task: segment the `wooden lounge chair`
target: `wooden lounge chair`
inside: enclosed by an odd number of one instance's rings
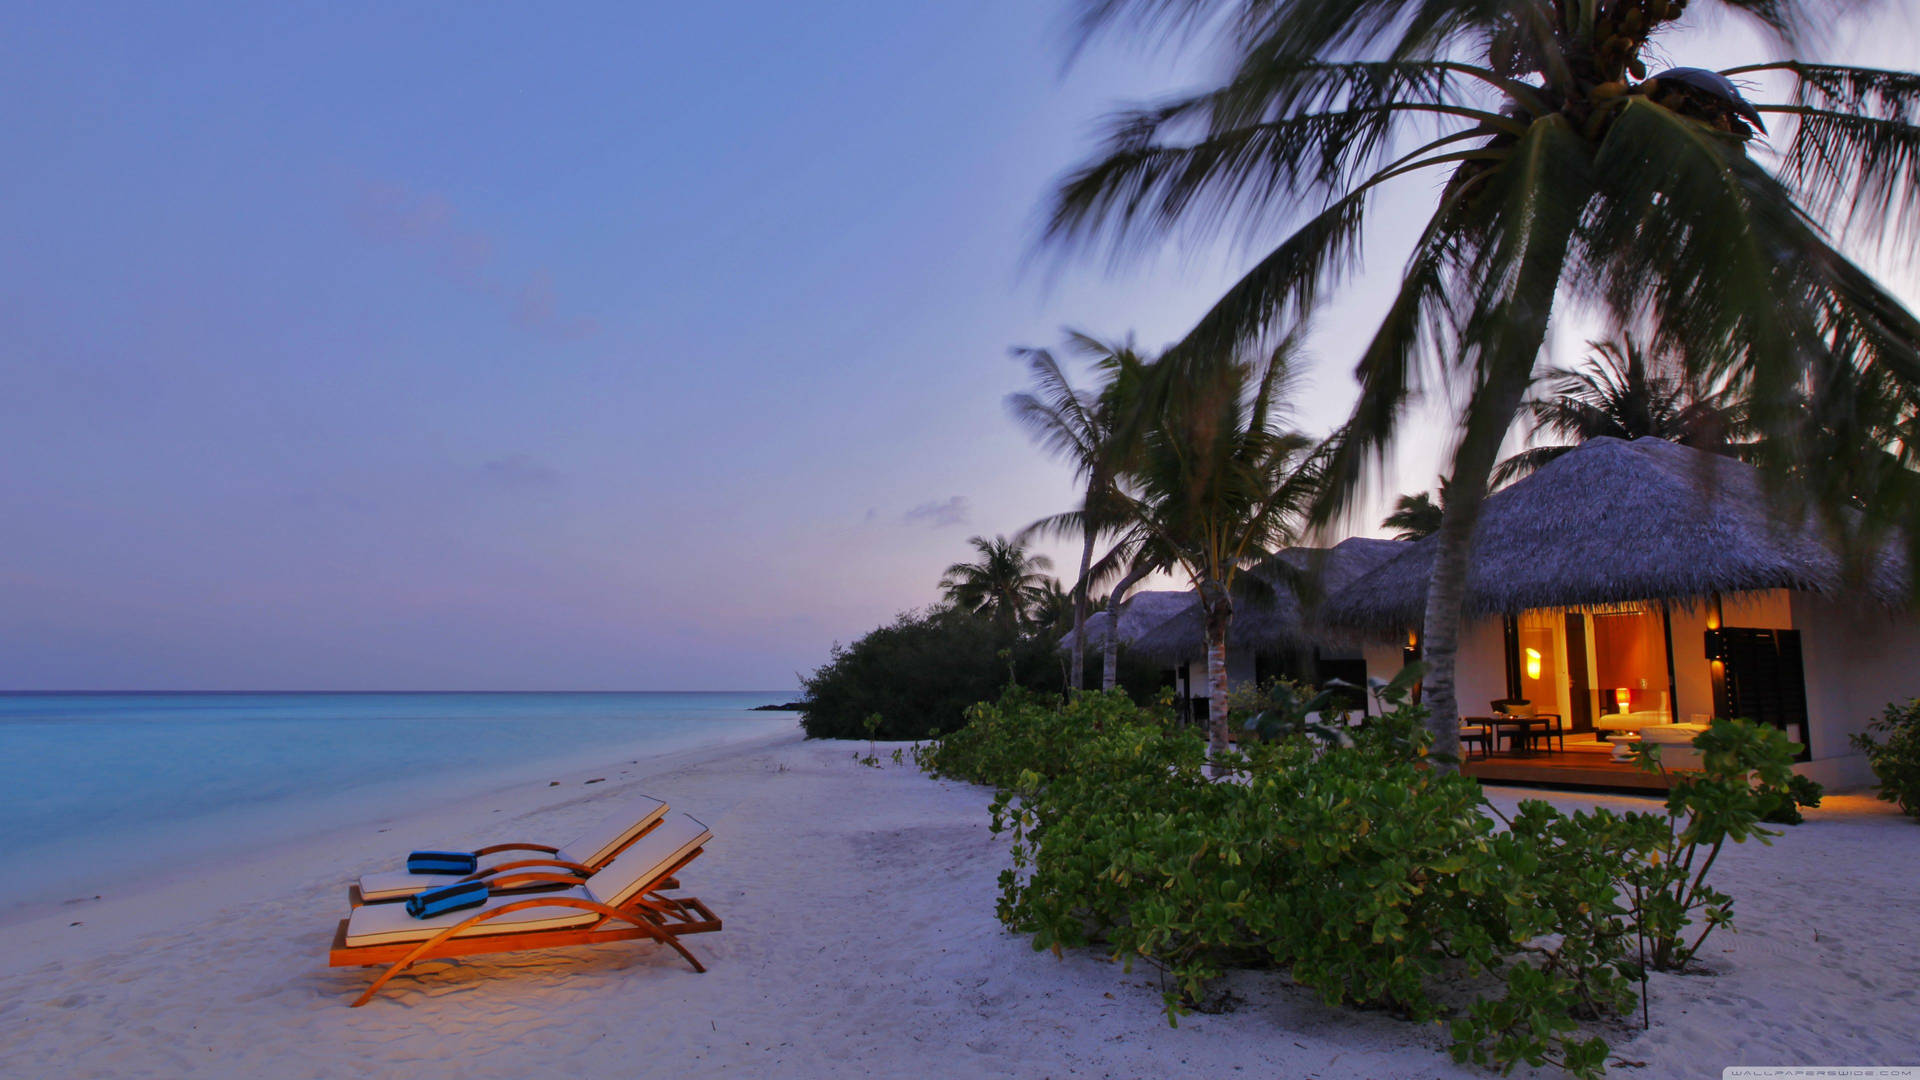
[[[581,883],[566,874],[525,871],[500,876],[498,883],[512,888],[535,879],[561,890],[532,896],[491,896],[483,905],[416,920],[400,904],[369,904],[354,908],[349,918],[339,922],[329,955],[329,967],[389,965],[352,1005],[363,1006],[393,977],[420,960],[651,938],[677,951],[699,973],[705,969],[677,939],[680,935],[721,930],[721,920],[699,899],[665,896],[660,892],[680,869],[697,857],[712,834],[705,826],[688,815],[676,813]]]
[[[403,869],[364,875],[349,891],[350,905],[406,900],[422,890],[466,880],[497,879],[500,874],[521,871],[571,874],[576,882],[602,867],[660,822],[669,809],[666,803],[644,796],[622,801],[618,808],[566,843],[554,846],[530,843],[500,843],[481,848],[474,852],[483,859],[479,870],[465,877],[410,873]],[[552,888],[550,883],[538,887]]]

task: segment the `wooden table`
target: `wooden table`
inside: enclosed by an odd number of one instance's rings
[[[1531,729],[1537,726],[1550,732],[1559,718],[1551,715],[1523,717],[1501,715],[1472,718],[1469,722],[1486,724],[1492,727],[1496,742],[1503,728],[1512,729],[1507,735],[1509,751],[1517,755],[1532,755]],[[1515,734],[1524,735],[1519,748],[1515,748]]]

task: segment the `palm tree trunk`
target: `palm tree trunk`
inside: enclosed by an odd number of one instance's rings
[[[1117,685],[1118,622],[1121,604],[1128,590],[1149,572],[1143,567],[1137,567],[1127,573],[1113,589],[1109,596],[1107,607],[1109,618],[1103,645],[1103,664],[1102,689],[1110,691]]]
[[[1090,526],[1083,530],[1083,545],[1074,600],[1074,643],[1072,651],[1072,669],[1069,686],[1076,690],[1084,688],[1085,628],[1089,606],[1087,579],[1091,565],[1095,542],[1095,530]]]
[[[1422,681],[1422,697],[1428,708],[1433,754],[1444,755],[1440,768],[1450,770],[1459,757],[1459,710],[1456,691],[1456,664],[1472,538],[1488,491],[1489,477],[1505,434],[1519,408],[1529,382],[1530,368],[1487,389],[1489,423],[1478,432],[1468,432],[1455,456],[1455,471],[1446,488],[1446,500],[1426,601],[1421,644],[1422,658],[1430,667]]]
[[[1208,738],[1211,776],[1226,775],[1227,767],[1223,759],[1228,747],[1228,688],[1227,655],[1228,632],[1232,614],[1232,602],[1223,594],[1206,610],[1207,666],[1209,705]]]

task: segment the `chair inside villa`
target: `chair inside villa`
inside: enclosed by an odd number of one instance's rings
[[[1496,718],[1531,721],[1527,723],[1495,728],[1506,732],[1509,749],[1522,749],[1530,753],[1537,747],[1543,747],[1550,752],[1565,749],[1565,726],[1562,717],[1556,713],[1540,713],[1528,699],[1494,699],[1489,705]]]
[[[1474,718],[1466,717],[1461,719],[1459,730],[1459,741],[1463,751],[1468,751],[1477,746],[1481,758],[1491,757],[1492,733],[1490,726],[1483,722],[1477,722]]]

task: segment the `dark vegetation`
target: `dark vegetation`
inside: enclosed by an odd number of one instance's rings
[[[1269,714],[1248,720],[1267,732],[1228,753],[1232,782],[1211,781],[1206,739],[1118,693],[1085,693],[1066,702],[1018,689],[972,710],[968,726],[916,751],[921,766],[936,775],[993,785],[993,828],[1012,839],[1012,868],[1002,873],[998,917],[1044,951],[1094,946],[1127,966],[1143,961],[1161,970],[1169,1021],[1206,1004],[1209,984],[1230,967],[1274,967],[1333,1005],[1383,1009],[1412,1021],[1447,1022],[1454,1059],[1498,1066],[1555,1064],[1582,1078],[1602,1074],[1608,1051],[1603,1024],[1642,1017],[1648,969],[1684,970],[1712,930],[1732,923],[1732,900],[1707,882],[1722,846],[1776,835],[1761,822],[1792,815],[1791,749],[1779,731],[1721,720],[1697,740],[1705,770],[1677,779],[1664,813],[1563,812],[1543,801],[1526,800],[1510,818],[1486,802],[1476,781],[1430,765],[1424,710],[1406,702],[1407,679],[1380,687],[1382,712],[1334,739],[1313,736],[1303,718]]]
[[[810,738],[921,739],[960,728],[974,703],[995,699],[1011,685],[1057,697],[1067,687],[1068,665],[1052,634],[1029,633],[995,618],[946,607],[905,614],[847,646],[834,646],[829,662],[803,681],[808,700],[803,703],[802,724]],[[1119,686],[1136,701],[1158,696],[1162,673],[1153,666],[1123,656],[1119,668]],[[1098,654],[1087,657],[1089,678],[1097,685],[1100,677]],[[866,721],[877,714],[881,721],[870,731]]]
[[[1856,749],[1866,754],[1878,782],[1877,793],[1881,799],[1895,804],[1907,815],[1920,819],[1920,698],[1903,704],[1890,703],[1879,718],[1871,722],[1867,733],[1851,736],[1851,742]]]

